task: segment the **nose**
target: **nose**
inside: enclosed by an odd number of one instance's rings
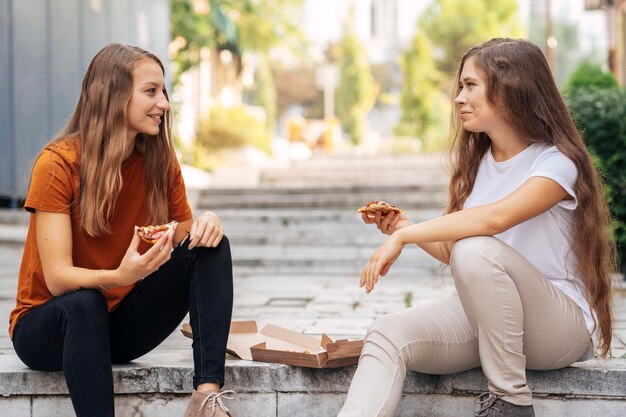
[[[463,93],[463,91],[461,91],[454,100],[455,103],[458,104],[463,104],[467,102],[467,99]]]
[[[168,100],[164,98],[157,103],[157,107],[165,111],[169,111],[170,110],[170,106]]]

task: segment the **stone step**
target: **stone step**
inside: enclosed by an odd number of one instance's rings
[[[226,386],[238,393],[228,404],[235,415],[243,417],[312,417],[336,415],[343,404],[355,367],[332,369],[315,369],[228,359],[226,367]],[[547,372],[528,371],[528,381],[534,393],[536,416],[586,417],[591,416],[622,417],[626,408],[626,366],[623,360],[600,361],[594,360],[560,370]],[[161,417],[183,415],[192,386],[191,380],[193,371],[190,347],[186,352],[178,350],[153,352],[127,365],[114,366],[114,375],[116,398],[116,415],[125,416]],[[46,373],[29,370],[13,355],[0,355],[0,408],[3,416],[34,417],[71,416],[73,412],[62,373]],[[447,417],[470,416],[476,410],[473,397],[487,388],[487,382],[480,368],[462,373],[440,376],[409,372],[404,386],[398,417]]]
[[[255,209],[240,209],[222,208],[216,211],[222,222],[234,226],[249,227],[253,226],[264,227],[278,226],[291,227],[302,225],[303,227],[310,226],[317,226],[321,224],[336,224],[364,226],[356,210],[343,208],[339,209],[326,209],[322,208],[310,209],[267,208]],[[29,213],[22,209],[12,209],[0,208],[0,225],[29,225]],[[414,221],[421,221],[436,217],[442,213],[442,208],[406,208],[407,216]]]
[[[260,176],[260,183],[265,186],[279,186],[300,187],[304,188],[322,186],[338,186],[348,184],[359,186],[367,186],[373,184],[379,186],[383,184],[409,186],[422,185],[434,185],[447,187],[448,177],[444,170],[436,169],[398,169],[394,167],[383,169],[366,166],[357,167],[345,167],[330,169],[306,169],[294,168],[287,170],[264,170]]]
[[[404,209],[409,208],[440,208],[446,205],[448,196],[445,187],[428,185],[430,186],[391,186],[381,189],[381,187],[363,186],[326,187],[322,188],[263,187],[239,189],[216,189],[202,190],[198,198],[197,206],[202,209],[236,208],[241,209],[292,208],[310,209],[319,208],[344,208],[355,210],[369,201],[378,200],[388,201]]]
[[[352,210],[242,210],[225,209],[216,211],[220,218],[225,231],[232,243],[250,245],[327,246],[374,247],[382,242],[385,237],[372,225],[364,224],[359,213]],[[24,242],[30,213],[23,210],[0,210],[0,242]],[[441,210],[418,210],[406,213],[414,221],[422,221],[438,216]]]
[[[445,170],[446,162],[446,156],[440,153],[430,154],[421,153],[416,154],[376,155],[367,156],[365,155],[359,155],[347,156],[349,155],[317,156],[309,159],[293,160],[287,166],[272,168],[264,168],[263,171],[295,172],[304,171],[337,170],[347,170],[356,171],[366,169],[388,170],[388,169],[400,171],[420,169],[425,170]]]

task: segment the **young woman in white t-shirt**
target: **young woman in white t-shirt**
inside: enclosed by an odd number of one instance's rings
[[[439,261],[450,265],[458,295],[424,304],[378,318],[368,331],[361,357],[340,417],[396,416],[407,369],[430,374],[454,373],[481,366],[489,382],[488,391],[476,399],[479,409],[475,416],[534,416],[532,394],[526,380],[526,369],[543,370],[556,369],[593,357],[596,347],[601,357],[609,353],[612,335],[611,278],[614,251],[608,234],[610,220],[601,181],[556,86],[545,58],[538,47],[525,40],[493,39],[469,50],[459,64],[451,130],[452,177],[449,188],[450,200],[445,215],[415,225],[402,214],[363,216],[364,223],[374,223],[388,238],[371,257],[363,271],[360,283],[369,294],[382,276],[386,275],[406,244],[416,244]]]

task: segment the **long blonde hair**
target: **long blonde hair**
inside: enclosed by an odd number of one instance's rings
[[[149,59],[157,63],[164,73],[163,64],[155,55],[138,47],[116,43],[112,43],[103,48],[92,60],[83,79],[80,97],[69,122],[46,147],[50,147],[64,140],[75,140],[78,148],[80,162],[79,173],[80,186],[77,200],[81,226],[88,235],[95,236],[110,233],[110,222],[122,184],[121,168],[128,139],[127,108],[133,92],[133,71],[138,62]],[[168,221],[168,196],[175,166],[175,154],[171,138],[171,114],[166,110],[161,130],[156,136],[139,134],[135,143],[136,149],[143,155],[148,193],[148,222],[154,224]]]
[[[556,147],[575,164],[578,171],[578,180],[574,188],[578,204],[573,216],[573,236],[572,249],[577,261],[577,276],[581,276],[585,289],[585,295],[596,317],[600,332],[599,349],[601,356],[608,356],[612,339],[611,275],[616,269],[614,242],[610,238],[610,217],[604,194],[602,181],[593,165],[590,155],[578,132],[551,74],[548,64],[542,52],[536,45],[524,40],[496,38],[470,49],[461,59],[456,80],[458,84],[464,64],[471,56],[477,69],[485,79],[487,98],[509,125],[513,127],[527,143],[544,143]],[[449,193],[450,200],[446,212],[451,213],[462,209],[465,201],[472,191],[480,162],[490,146],[490,138],[484,133],[476,133],[465,130],[460,123],[458,107],[454,106],[451,117],[449,147],[452,171]],[[453,98],[459,94],[461,88],[457,85],[453,91]]]

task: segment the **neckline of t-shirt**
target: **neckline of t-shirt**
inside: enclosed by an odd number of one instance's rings
[[[491,164],[498,167],[506,167],[514,163],[528,153],[533,148],[538,144],[533,143],[512,157],[506,160],[502,161],[496,161],[491,152],[491,146],[487,151],[487,156]]]
[[[132,165],[134,161],[138,158],[139,154],[139,151],[135,148],[134,147],[133,151],[128,159],[122,162],[122,169]]]

